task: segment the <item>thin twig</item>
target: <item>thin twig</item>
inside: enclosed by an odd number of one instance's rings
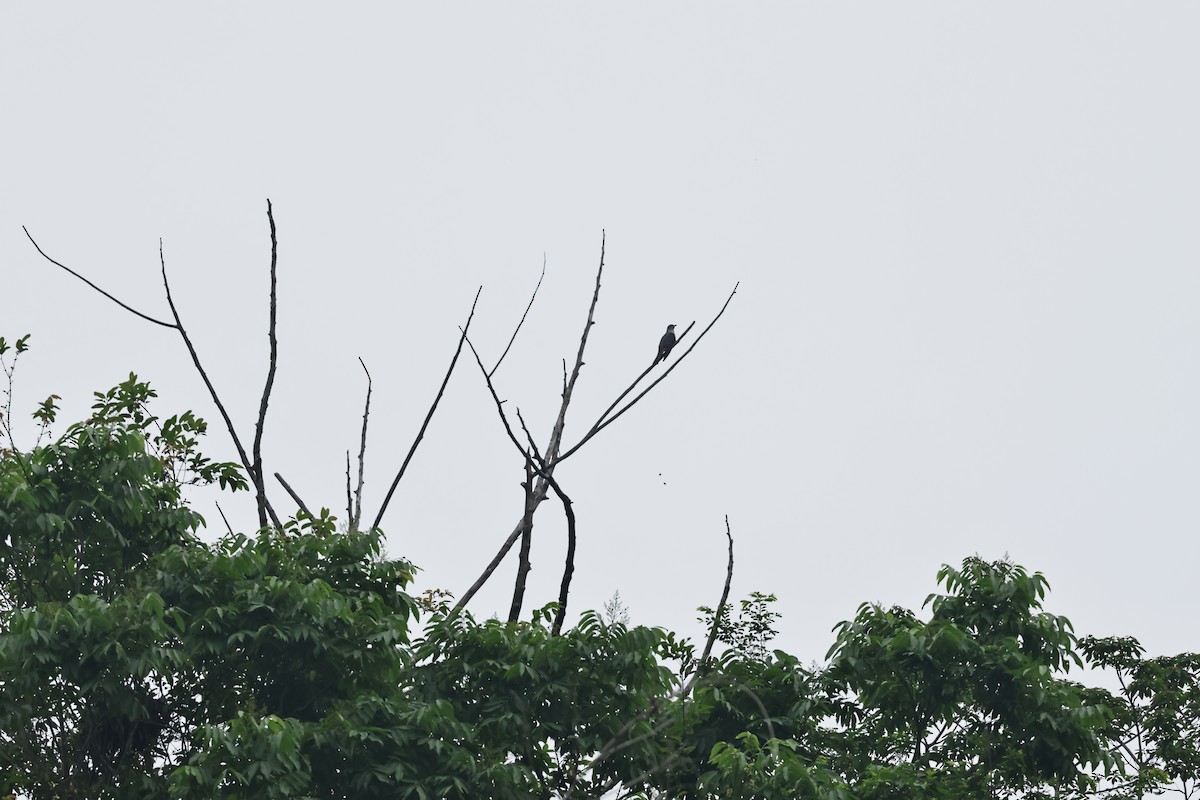
[[[33,238],[23,225],[23,230],[37,251],[48,261],[64,270],[126,310],[147,321],[168,328],[175,328],[178,326],[143,313],[133,308],[101,288],[85,277],[47,255]]]
[[[685,697],[698,679],[711,654],[718,632],[718,624],[728,600],[734,567],[733,540],[727,514],[725,520],[728,549],[727,573],[719,604],[716,608],[713,623],[710,629],[704,650],[697,664],[696,671],[688,683],[679,692],[679,697]]]
[[[527,452],[516,437],[506,416],[503,409],[503,403],[498,396],[490,375],[484,366],[478,352],[469,338],[465,339],[476,360],[503,425],[511,441],[523,457],[527,457]]]
[[[542,271],[529,302],[504,351],[491,370],[486,373],[487,377],[493,376],[508,353],[532,306],[545,275],[546,267],[546,257],[544,253]]]
[[[355,495],[355,506],[351,526],[351,530],[357,530],[360,523],[362,506],[362,493],[364,482],[364,475],[365,453],[366,448],[369,412],[372,389],[372,378],[363,360],[360,356],[358,359],[366,375],[368,383],[364,408],[362,429],[361,433],[360,450],[358,456],[358,474]]]
[[[654,381],[631,401],[606,420],[602,417],[580,441],[560,456],[557,461],[565,459],[580,449],[585,443],[602,430],[614,422],[668,376],[691,352],[722,316],[736,293],[739,283],[734,288],[718,313],[687,350],[666,369],[661,376]]]
[[[590,330],[594,323],[594,314],[600,292],[602,275],[604,266],[606,237],[602,230],[602,242],[599,266],[597,271],[593,296],[581,338],[574,367],[564,389],[559,414],[552,432],[550,442],[546,449],[547,466],[551,468],[558,460],[558,454],[565,425],[565,418],[574,388],[584,364],[583,358]]]
[[[443,381],[419,431],[385,497],[378,513],[372,525],[372,529],[378,528],[397,487],[417,449],[436,410],[455,367],[472,320],[478,299],[482,290],[482,285],[477,292],[466,324],[463,328],[458,344]]]
[[[277,328],[277,244],[276,229],[271,202],[267,199],[267,210],[271,242],[269,312],[269,353],[268,370],[255,427],[255,434],[252,447],[253,465],[253,476],[258,494],[260,528],[265,526],[267,521],[266,506],[266,494],[262,463],[262,441],[268,405],[277,367],[278,344],[276,332]]]
[[[603,423],[607,417],[636,387],[657,365],[658,361],[655,361],[640,374],[602,413],[593,427],[594,430]],[[676,341],[676,347],[686,337],[695,324],[694,320],[679,336]]]
[[[227,518],[219,504],[220,503],[215,503],[216,507],[226,526],[228,533],[232,536],[235,534]]]
[[[300,509],[310,518],[316,519],[315,517],[307,506],[279,472],[275,472],[274,475],[279,482],[296,503]]]
[[[527,424],[524,419],[519,407],[515,410],[522,429],[526,437],[527,442],[537,461],[545,472],[548,465],[546,460],[541,454]]]

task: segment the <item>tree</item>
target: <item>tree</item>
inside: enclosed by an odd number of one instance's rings
[[[1200,797],[1200,655],[1192,653],[1146,659],[1142,645],[1134,637],[1114,637],[1100,638],[1089,636],[1080,640],[1080,647],[1092,665],[1109,670],[1115,675],[1121,690],[1114,694],[1102,689],[1088,690],[1095,700],[1110,709],[1112,715],[1105,732],[1113,758],[1122,766],[1121,774],[1107,783],[1103,796],[1118,800],[1140,798],[1169,791],[1177,793],[1185,800]]]
[[[493,380],[522,324],[490,370],[468,335],[474,302],[444,379],[370,527],[359,524],[372,383],[367,379],[356,489],[347,452],[345,519],[308,506],[277,471],[274,475],[299,511],[280,515],[269,497],[262,440],[276,367],[276,230],[268,203],[271,244],[268,372],[252,438],[237,432],[182,322],[160,257],[170,321],[142,313],[93,286],[129,312],[179,334],[229,433],[238,461],[217,463],[200,452],[206,423],[189,411],[162,419],[151,410],[155,392],[134,376],[96,397],[92,416],[42,445],[56,416],[56,394],[33,411],[40,435],[32,448],[17,447],[12,428],[12,374],[29,338],[0,343],[0,362],[8,379],[0,469],[0,792],[33,798],[510,798],[840,799],[1133,796],[1170,786],[1187,798],[1196,791],[1197,655],[1144,660],[1135,640],[1076,640],[1068,620],[1043,611],[1047,580],[1015,564],[971,558],[937,573],[946,593],[929,596],[927,620],[907,609],[865,604],[839,627],[825,666],[767,647],[774,635],[773,595],[755,592],[732,614],[733,535],[726,519],[729,559],[720,601],[702,609],[709,633],[701,648],[666,631],[587,612],[571,627],[564,620],[574,562],[575,516],[554,469],[661,383],[723,315],[734,293],[690,345],[635,395],[657,364],[645,368],[574,445],[562,438],[599,297],[604,249],[573,369],[563,363],[563,398],[545,447],[538,446],[518,408],[510,414]],[[410,597],[413,564],[383,556],[381,520],[434,415],[465,343],[470,348],[525,475],[521,518],[479,580],[453,605],[440,593]],[[562,504],[570,540],[558,599],[521,619],[535,512],[552,491]],[[185,501],[188,484],[212,484],[256,494],[257,525],[207,544],[194,534],[204,520]],[[514,597],[506,620],[478,621],[465,609],[470,597],[520,540]],[[1064,677],[1081,660],[1076,646],[1095,664],[1117,670],[1121,696],[1079,686]]]
[[[906,609],[863,605],[854,619],[840,624],[828,675],[831,685],[854,703],[840,751],[834,754],[843,773],[857,776],[856,789],[862,798],[912,796],[941,797],[1028,795],[1090,788],[1087,769],[1107,764],[1109,756],[1100,734],[1107,712],[1103,705],[1089,701],[1076,685],[1059,676],[1073,665],[1081,665],[1069,621],[1040,609],[1048,585],[1044,577],[1014,564],[967,558],[960,569],[944,566],[938,576],[949,594],[929,596],[930,619],[924,621]]]

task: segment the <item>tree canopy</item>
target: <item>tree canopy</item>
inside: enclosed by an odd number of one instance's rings
[[[1046,610],[1047,579],[1017,564],[971,558],[937,572],[939,588],[920,611],[866,604],[839,626],[823,663],[770,648],[776,617],[768,594],[752,594],[734,620],[729,603],[701,610],[721,648],[715,654],[661,628],[631,625],[590,612],[564,627],[554,603],[518,620],[480,620],[434,596],[412,597],[413,564],[384,555],[381,529],[358,530],[323,509],[206,542],[195,534],[203,519],[186,503],[185,486],[216,483],[233,492],[255,488],[238,464],[212,461],[199,449],[206,423],[190,412],[158,418],[152,388],[134,376],[97,396],[90,417],[25,450],[10,437],[0,462],[0,798],[361,798],[779,798],[1145,797],[1168,789],[1193,798],[1200,771],[1200,655],[1147,658],[1134,638],[1076,638],[1069,621]],[[1112,671],[1122,689],[1114,693],[1069,680],[1069,671],[1087,665]],[[56,420],[52,396],[33,415],[44,429]],[[0,359],[16,350],[0,339]]]

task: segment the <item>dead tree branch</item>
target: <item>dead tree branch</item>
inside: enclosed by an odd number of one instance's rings
[[[590,330],[595,323],[594,316],[600,290],[605,257],[606,236],[602,230],[601,254],[595,282],[595,286],[586,321],[581,336],[575,364],[569,379],[565,379],[560,408],[545,454],[545,473],[552,473],[557,460],[557,454],[561,444],[566,415],[574,387],[584,363],[583,359]],[[487,581],[524,531],[527,513],[523,513],[522,518],[478,579],[460,598],[453,608],[453,613],[461,610]],[[529,499],[535,510],[546,497],[549,490],[549,482],[544,478],[538,478]],[[564,360],[564,377],[566,376]]]
[[[160,238],[160,265],[165,294],[177,329],[183,340],[195,367],[202,379],[220,413],[237,451],[240,459],[250,478],[254,480],[255,470],[227,411],[200,360],[194,345],[183,324],[174,302],[167,276],[162,242]],[[260,520],[262,520],[264,511],[278,529],[283,527],[261,488],[261,482],[255,484],[259,492],[257,498]]]
[[[482,290],[482,285],[475,296],[470,312],[444,379],[417,435],[394,479],[387,493],[372,525],[372,529],[378,529],[380,524],[395,491],[417,449],[440,402],[456,364],[476,309],[477,302]]]
[[[563,505],[568,527],[568,542],[563,575],[561,583],[556,614],[552,627],[551,634],[555,636],[560,635],[566,615],[570,586],[573,575],[576,546],[576,520],[571,499],[563,492],[557,481],[550,474],[544,474],[553,489]]]
[[[636,387],[657,365],[657,359],[639,375],[610,405],[600,416],[593,428],[601,424],[607,417]],[[676,347],[684,340],[696,323],[693,321],[678,337],[676,343]]]
[[[124,309],[145,320],[163,327],[175,329],[176,325],[145,314],[133,308],[98,286],[87,278],[70,268],[47,255],[33,238],[25,226],[21,226],[24,232],[40,255],[48,261],[64,270]]]
[[[234,536],[234,532],[226,516],[218,503],[215,503],[216,507],[225,524],[225,525],[230,536]]]
[[[734,288],[716,316],[697,337],[690,347],[681,355],[654,381],[632,400],[610,417],[606,418],[612,407],[608,409],[579,442],[560,456],[557,460],[562,461],[576,452],[588,441],[602,430],[614,422],[668,376],[695,348],[703,338],[712,328],[725,312],[736,293],[739,283]],[[622,396],[628,394],[645,375],[644,372]],[[685,333],[692,328],[690,324]]]
[[[516,437],[506,416],[503,409],[503,401],[499,398],[490,375],[484,366],[478,352],[468,337],[466,341],[476,360],[490,393],[499,416],[508,436],[523,458],[528,455],[524,447]]]
[[[521,546],[519,553],[517,574],[514,584],[514,590],[508,618],[509,623],[518,622],[523,602],[528,575],[531,570],[530,554],[533,523],[533,513],[536,507],[532,502],[534,485],[532,460],[527,454],[525,464],[525,479],[522,485],[524,492],[525,512],[522,524]]]
[[[354,530],[355,526],[353,525],[354,511],[352,496],[350,452],[348,448],[346,451],[346,491],[347,513],[346,517],[348,530]]]
[[[714,614],[713,623],[710,628],[704,650],[697,664],[696,671],[690,680],[679,693],[679,697],[685,697],[695,684],[699,677],[710,656],[718,634],[719,623],[728,600],[734,567],[734,547],[728,515],[725,516],[726,535],[728,540],[728,553],[726,577],[720,600]]]
[[[315,519],[315,517],[305,503],[282,476],[278,471],[273,474],[279,482],[296,503],[300,510],[304,512],[309,518]]]
[[[366,375],[368,383],[364,408],[360,445],[358,457],[358,471],[354,509],[349,525],[351,530],[358,530],[361,518],[362,502],[362,493],[364,482],[364,470],[368,423],[372,386],[372,379],[363,359],[359,357],[359,361]]]
[[[183,323],[174,302],[167,276],[162,240],[159,241],[160,266],[164,289],[173,322],[167,322],[138,311],[101,288],[74,270],[48,256],[23,226],[24,231],[37,251],[48,261],[64,270],[135,316],[160,326],[173,329],[180,334],[194,366],[201,377],[226,426],[247,476],[255,484],[257,505],[261,526],[265,527],[268,518],[277,527],[283,527],[266,496],[261,474],[260,448],[262,424],[275,366],[275,353],[273,344],[267,385],[261,405],[254,446],[255,460],[251,459],[237,433],[230,416],[201,362],[197,351]],[[272,250],[271,336],[274,340],[276,239],[275,228],[270,203],[268,199],[268,214],[272,235]]]
[[[489,378],[493,376],[508,353],[532,306],[545,275],[546,267],[546,258],[544,253],[542,271],[528,304],[510,339],[510,340],[504,351],[491,370],[485,373]]]
[[[277,367],[278,344],[277,337],[277,242],[276,229],[271,202],[267,200],[267,214],[269,222],[271,243],[268,338],[269,346],[268,370],[255,427],[255,434],[252,448],[253,462],[253,471],[252,478],[255,483],[258,498],[260,528],[267,525],[265,484],[264,483],[261,446],[270,396],[272,390]]]

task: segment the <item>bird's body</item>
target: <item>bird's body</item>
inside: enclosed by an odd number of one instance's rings
[[[676,342],[676,337],[674,332],[675,324],[670,324],[665,333],[660,340],[657,354],[654,365],[666,360],[674,346]]]

